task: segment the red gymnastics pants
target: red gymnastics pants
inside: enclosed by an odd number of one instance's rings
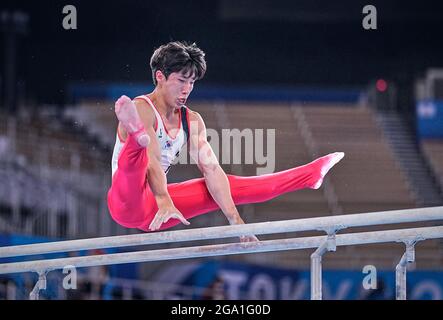
[[[146,148],[139,145],[133,136],[129,134],[118,158],[118,167],[112,179],[112,185],[108,193],[108,206],[112,217],[116,222],[125,227],[138,229],[149,232],[148,228],[158,209],[153,193],[150,188],[146,178],[149,160]],[[322,173],[322,168],[326,167],[334,154],[330,154],[305,165],[275,173],[258,176],[241,176],[227,175],[229,181],[231,193],[235,205],[264,202],[285,193],[307,188],[318,188],[326,172]],[[220,209],[213,199],[206,186],[204,178],[199,178],[177,183],[167,184],[167,189],[175,206],[183,215],[187,219]],[[161,225],[160,230],[166,229],[181,223],[178,219],[172,219]]]

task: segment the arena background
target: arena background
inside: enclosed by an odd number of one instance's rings
[[[304,164],[328,152],[345,151],[346,157],[331,173],[321,190],[305,190],[285,195],[265,203],[238,207],[246,223],[434,206],[443,204],[443,46],[441,39],[443,7],[435,2],[373,1],[322,2],[318,1],[122,1],[3,1],[0,5],[1,32],[0,68],[0,245],[7,245],[139,233],[118,226],[109,216],[105,198],[112,177],[110,165],[116,126],[113,104],[122,93],[132,97],[153,90],[148,60],[155,47],[172,40],[195,42],[206,52],[208,68],[205,78],[196,84],[188,105],[203,115],[208,127],[218,132],[227,128],[276,130],[275,171]],[[309,250],[295,251],[80,269],[78,290],[63,290],[60,285],[63,273],[52,272],[43,299],[309,299]],[[327,254],[323,260],[325,299],[391,299],[395,298],[394,269],[404,250],[399,244],[340,247],[336,253]],[[408,273],[408,297],[415,299],[443,299],[443,253],[441,239],[417,244],[416,262]],[[0,299],[26,299],[36,280],[34,273],[0,277]],[[195,166],[179,164],[172,169],[168,181],[175,182],[200,176]],[[227,225],[220,211],[193,219],[189,228]],[[363,268],[368,265],[378,268],[378,290],[363,290]],[[377,30],[364,30],[362,8],[369,3],[377,8]],[[226,173],[253,175],[263,164],[223,164]],[[65,30],[62,25],[65,5],[73,5],[77,10],[77,30]],[[238,151],[245,157],[243,144]]]

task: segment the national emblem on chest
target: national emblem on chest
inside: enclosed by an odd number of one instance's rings
[[[170,140],[166,140],[163,144],[163,150],[170,150],[172,147],[172,142]]]

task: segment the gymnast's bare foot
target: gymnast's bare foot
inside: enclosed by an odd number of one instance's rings
[[[136,140],[140,146],[145,147],[150,143],[150,139],[144,128],[143,124],[139,116],[135,105],[131,99],[123,94],[116,102],[115,105],[115,112],[119,120],[128,133],[135,136]]]

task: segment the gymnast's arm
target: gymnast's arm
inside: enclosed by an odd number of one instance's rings
[[[232,198],[229,181],[225,173],[219,164],[217,159],[207,139],[206,132],[206,128],[202,117],[196,112],[190,111],[189,113],[191,125],[190,128],[190,146],[189,151],[190,155],[197,164],[198,167],[204,177],[206,185],[212,197],[221,209],[231,225],[234,224],[244,224]],[[244,242],[259,241],[256,237],[252,235],[239,237],[243,243]]]

